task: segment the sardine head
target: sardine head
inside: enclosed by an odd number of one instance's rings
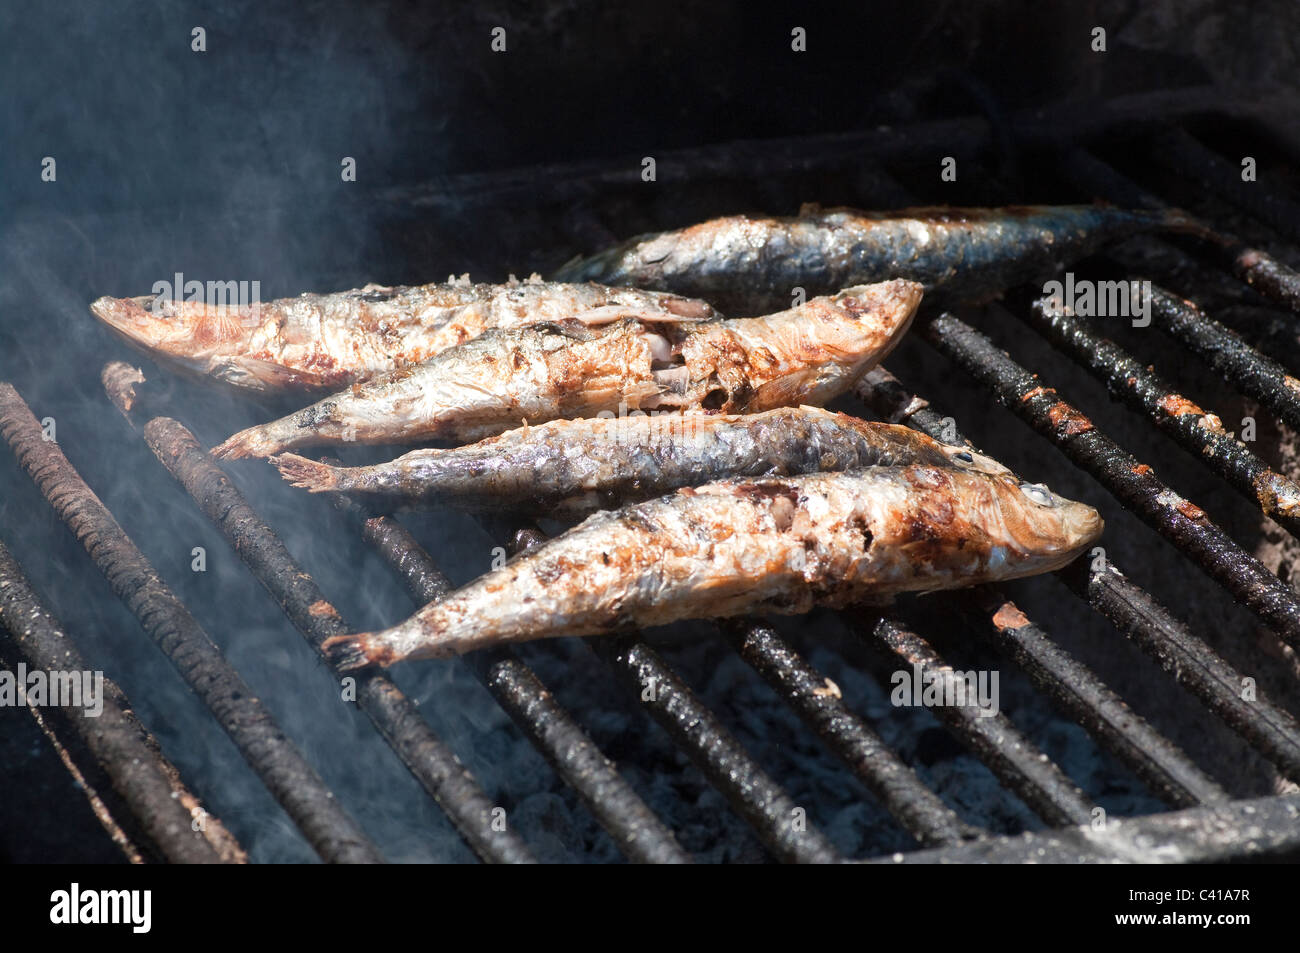
[[[1098,512],[1086,504],[1070,500],[1055,493],[1043,485],[1011,478],[999,480],[1000,509],[1005,528],[1014,545],[1023,555],[1027,572],[1042,572],[1060,568],[1075,559],[1100,537],[1105,525]]]
[[[210,358],[240,354],[259,323],[255,309],[247,307],[208,306],[201,302],[174,301],[158,296],[143,296],[132,298],[100,298],[89,307],[95,316],[138,346],[196,366],[206,364]]]

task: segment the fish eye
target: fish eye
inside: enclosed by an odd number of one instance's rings
[[[1022,483],[1020,486],[1022,493],[1035,503],[1045,506],[1050,506],[1053,502],[1053,496],[1046,486],[1039,484]]]
[[[955,454],[953,458],[966,463],[974,463],[974,458],[971,453],[963,451]]]

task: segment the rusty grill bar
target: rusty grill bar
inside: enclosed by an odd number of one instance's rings
[[[16,457],[128,607],[223,727],[252,767],[323,859],[332,862],[368,863],[382,861],[377,848],[337,803],[314,769],[292,743],[181,602],[167,586],[54,443],[45,440],[39,423],[14,388],[0,383],[0,431]]]
[[[556,701],[538,677],[508,649],[493,649],[471,655],[466,661],[519,726],[575,790],[629,858],[641,862],[682,863],[690,860],[670,831],[646,805],[565,709]],[[444,597],[453,588],[429,554],[401,524],[388,516],[370,515],[354,503],[340,496],[335,502],[360,523],[362,537],[382,555],[407,588],[417,606]]]
[[[975,705],[939,706],[935,711],[961,741],[977,754],[982,762],[1045,821],[1054,826],[1084,825],[1089,823],[1094,806],[1062,770],[1017,729],[1001,711],[988,718]],[[861,630],[864,639],[871,644],[885,646],[908,666],[919,665],[929,671],[944,671],[952,668],[925,639],[887,617],[871,628]]]
[[[1134,408],[1145,413],[1153,423],[1231,485],[1294,536],[1300,535],[1300,486],[1274,470],[1242,444],[1227,434],[1218,418],[1179,394],[1172,386],[1112,342],[1091,332],[1083,321],[1067,313],[1054,313],[1041,301],[1027,307],[1014,307],[1014,313],[1107,384],[1109,391]]]
[[[719,626],[738,654],[782,697],[924,850],[906,857],[917,861],[1054,857],[1064,860],[1134,859],[1141,837],[1165,838],[1196,861],[1249,856],[1246,806],[1275,821],[1257,845],[1270,856],[1300,850],[1294,796],[1230,803],[1222,787],[1000,593],[986,587],[955,598],[972,630],[1021,667],[1036,686],[1168,804],[1192,811],[1121,822],[1106,844],[1068,829],[1014,838],[992,837],[951,810],[776,630],[748,619]],[[324,859],[374,862],[378,852],[265,714],[219,653],[57,449],[40,443],[39,429],[15,390],[0,390],[4,434],[21,462],[152,636],[176,663]],[[1088,418],[968,324],[948,314],[920,319],[916,330],[1293,645],[1300,645],[1300,596],[1094,426]],[[772,856],[788,861],[827,862],[844,859],[816,826],[791,823],[798,807],[649,643],[629,636],[586,640],[637,700],[749,824]],[[1073,592],[1149,655],[1179,684],[1293,781],[1300,781],[1300,722],[1275,702],[1240,698],[1241,674],[1109,561],[1101,570],[1080,562],[1057,574]],[[576,792],[630,860],[684,862],[691,857],[544,685],[511,651],[479,653],[466,661],[521,730]],[[909,200],[905,189],[861,160],[890,164],[943,149],[979,156],[999,139],[990,121],[976,117],[869,134],[745,144],[671,154],[659,163],[664,182],[691,183],[768,172],[857,167],[859,188],[898,205]],[[1079,320],[1013,307],[1012,312],[1077,360],[1285,527],[1300,528],[1289,508],[1296,486],[1242,446],[1203,424],[1207,416],[1170,403],[1177,391],[1121,349],[1089,331]],[[178,422],[157,416],[142,428],[151,448],[223,533],[313,646],[348,627],[274,534]],[[533,858],[523,837],[490,828],[488,797],[385,675],[360,678],[368,715],[481,859],[520,862]],[[1090,824],[1094,803],[1003,714],[986,720],[965,707],[935,711],[1010,791],[1055,828]],[[612,164],[598,162],[556,169],[459,178],[389,196],[428,210],[468,202],[491,206],[528,194],[544,182],[551,201],[580,200],[562,226],[583,241],[606,241],[613,233],[591,204],[603,189],[628,189],[636,180]],[[1152,304],[1159,328],[1293,426],[1300,422],[1300,391],[1286,370],[1175,294],[1160,291]],[[1149,154],[1196,175],[1269,227],[1294,234],[1294,204],[1280,195],[1231,186],[1234,169],[1181,129],[1151,144]],[[1059,115],[1018,114],[1009,119],[1010,138],[1023,147],[1047,147],[1126,129],[1154,109],[1149,96]],[[442,597],[450,583],[402,523],[337,500],[418,601]],[[1300,303],[1300,276],[1270,256],[1234,241],[1196,251],[1285,307]],[[857,391],[875,414],[951,440],[944,417],[881,368],[864,379]],[[941,669],[948,664],[925,637],[900,620],[840,613],[862,640],[899,662]],[[1077,147],[1061,156],[1065,177],[1130,205],[1164,204],[1087,151]],[[1225,111],[1215,93],[1168,98],[1171,117],[1192,119]],[[511,541],[516,550],[545,538],[530,526]],[[0,549],[0,581],[19,569]],[[120,406],[120,387],[106,374],[106,387]]]
[[[296,564],[278,537],[255,513],[186,428],[170,418],[156,417],[143,426],[143,434],[151,450],[221,531],[318,654],[324,639],[351,631],[308,574]],[[437,737],[405,694],[385,675],[371,671],[356,676],[357,702],[422,786],[445,809],[468,844],[483,859],[498,862],[531,862],[532,854],[514,831],[493,829],[492,812],[494,805],[441,739]]]
[[[1129,580],[1109,558],[1102,570],[1093,570],[1085,560],[1056,573],[1072,591],[1159,662],[1164,669],[1291,778],[1300,749],[1300,721],[1266,699],[1258,698],[1248,704],[1240,696],[1243,677],[1151,596]],[[897,379],[880,368],[867,375],[858,387],[859,396],[883,417],[904,421],[936,438],[945,433],[945,419],[922,399],[909,393]],[[1123,723],[1116,732],[1125,747],[1135,746],[1141,740]],[[1070,684],[1085,684],[1088,676],[1082,671],[1068,670]],[[1188,762],[1178,769],[1178,773],[1200,770]],[[1096,718],[1100,712],[1093,709],[1088,716]],[[959,432],[957,440],[970,444]]]
[[[1196,246],[1186,238],[1148,239],[1152,244],[1175,253],[1175,258],[1184,270],[1195,269],[1192,256],[1181,250],[1190,246],[1200,253],[1209,252],[1220,266],[1249,285],[1265,297],[1294,311],[1300,311],[1300,274],[1261,250],[1248,247],[1232,236],[1223,236],[1224,240],[1209,246]],[[1083,192],[1105,198],[1118,205],[1156,210],[1167,208],[1167,203],[1128,178],[1085,148],[1077,148],[1058,155],[1058,172]]]
[[[795,823],[797,804],[752,758],[653,647],[642,641],[637,633],[615,637],[591,638],[584,640],[635,695],[654,720],[683,748],[706,776],[751,825],[773,855],[790,862],[834,862],[842,858],[821,833],[807,823]],[[513,534],[512,548],[518,552],[545,542],[547,535],[536,526],[526,525]]]
[[[1161,797],[1176,805],[1187,806],[1217,803],[1229,798],[1222,788],[1191,761],[1183,752],[1134,712],[1093,672],[1057,645],[1043,629],[1030,620],[1011,602],[991,587],[982,587],[963,597],[966,618],[974,621],[977,630],[1013,659],[1060,707],[1126,763]]]
[[[1196,505],[1181,498],[1155,476],[1150,467],[1140,463],[1097,429],[1083,413],[993,345],[988,338],[948,313],[926,322],[920,333],[944,354],[985,385],[998,401],[1051,441],[1149,525],[1180,548],[1199,567],[1228,590],[1290,644],[1300,644],[1300,596],[1252,556],[1245,552]]]
[[[922,782],[916,773],[885,745],[873,729],[845,704],[840,694],[829,686],[826,679],[770,627],[744,620],[724,622],[721,627],[738,653],[779,692],[836,755],[849,766],[895,818],[921,845],[934,846],[953,844],[972,839],[981,833],[979,829],[965,822]]]
[[[123,840],[124,850],[150,849],[171,863],[244,863],[247,855],[219,820],[209,815],[181,781],[174,767],[160,753],[158,743],[137,719],[125,695],[114,682],[104,680],[103,712],[91,720],[76,708],[63,709],[67,721],[61,732],[46,731],[64,752],[69,746],[55,735],[79,735],[97,767],[101,765],[109,788],[122,802],[119,810],[102,809],[101,822]],[[13,643],[5,649],[34,669],[84,671],[91,670],[67,633],[44,607],[7,547],[0,541],[0,634],[12,633]],[[67,762],[100,805],[108,798],[85,779],[90,769]],[[53,706],[39,713],[44,728],[52,722],[57,711]],[[131,838],[123,828],[138,825],[139,835]]]

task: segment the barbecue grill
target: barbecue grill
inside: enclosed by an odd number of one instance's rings
[[[50,707],[4,712],[8,733],[40,732],[30,776],[73,778],[75,790],[51,784],[50,805],[82,839],[74,848],[49,831],[46,851],[138,861],[385,860],[877,861],[1214,861],[1300,857],[1300,598],[1289,576],[1300,538],[1300,382],[1300,285],[1294,139],[1289,100],[1193,85],[1014,112],[995,109],[845,132],[662,150],[649,183],[638,155],[456,175],[367,195],[386,209],[384,240],[411,260],[458,262],[480,279],[554,266],[618,239],[748,208],[789,215],[805,200],[878,208],[934,203],[998,205],[1034,200],[1186,208],[1233,241],[1135,238],[1073,268],[1080,277],[1153,281],[1150,326],[1045,311],[1024,287],[986,307],[920,315],[909,339],[837,409],[908,424],[947,442],[968,441],[1026,476],[1100,508],[1108,526],[1098,550],[1054,576],[901,601],[897,607],[677,626],[666,632],[533,644],[340,677],[318,653],[325,638],[401,618],[486,568],[495,553],[534,546],[557,527],[446,513],[387,515],[285,487],[268,466],[214,463],[206,447],[269,410],[119,352],[77,355],[100,376],[86,402],[62,404],[44,380],[62,372],[29,350],[0,391],[0,431],[13,456],[1,462],[0,655],[5,668],[101,668],[112,682],[101,720]],[[990,718],[970,707],[894,708],[887,699],[895,672],[995,669],[1002,677],[1001,709]],[[66,219],[95,239],[143,224],[134,212]],[[957,157],[957,182],[938,180],[939,156]],[[298,286],[346,287],[347,270]],[[40,223],[18,223],[12,242],[40,235]],[[1257,160],[1258,181],[1242,182],[1241,156]]]

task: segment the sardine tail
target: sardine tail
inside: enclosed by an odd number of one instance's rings
[[[266,458],[286,448],[283,441],[276,438],[269,425],[262,425],[246,429],[235,434],[211,450],[211,455],[218,459],[235,459],[255,457]]]
[[[1161,210],[1160,215],[1163,228],[1169,231],[1192,235],[1203,240],[1218,243],[1224,243],[1226,239],[1187,211],[1174,207]]]
[[[350,635],[336,636],[326,639],[322,644],[322,649],[330,663],[339,671],[353,671],[377,664],[386,665],[392,660],[386,660],[383,652],[375,652],[370,645],[370,633],[359,633]]]
[[[270,462],[277,467],[282,477],[296,487],[315,493],[335,491],[338,487],[339,480],[336,468],[324,463],[316,461],[291,453],[285,453],[270,458]]]
[[[585,280],[584,275],[589,270],[587,258],[581,255],[576,255],[567,261],[551,276],[551,280],[568,283],[578,282]]]

